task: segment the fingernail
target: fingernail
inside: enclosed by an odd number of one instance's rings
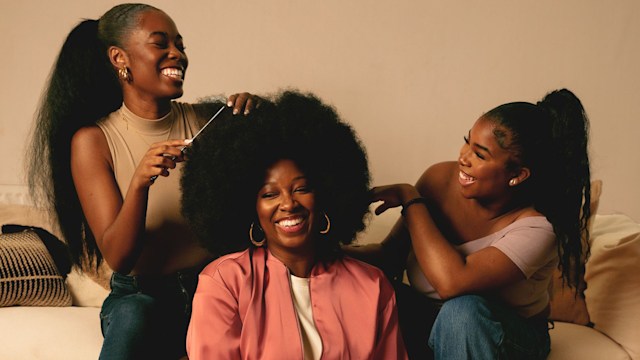
[[[244,112],[244,115],[248,115],[250,112],[247,108]]]
[[[233,112],[234,115],[237,115],[239,113],[238,109],[234,109]]]
[[[233,104],[233,102],[229,101],[227,103],[228,108],[229,106],[230,108]]]
[[[193,140],[191,139],[185,139],[184,142],[185,145],[190,145],[188,144],[192,143]]]

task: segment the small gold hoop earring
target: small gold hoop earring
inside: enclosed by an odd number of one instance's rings
[[[330,231],[331,225],[330,219],[329,218],[325,212],[324,215],[324,216],[327,222],[327,225],[325,229],[320,231],[320,234],[326,234]]]
[[[118,69],[118,75],[123,81],[130,82],[131,80],[131,75],[127,67],[123,66],[123,67]]]
[[[264,238],[260,241],[255,241],[253,237],[253,233],[254,223],[252,222],[251,226],[250,224],[249,234],[250,240],[253,245],[257,247],[262,247],[266,240],[266,238]]]

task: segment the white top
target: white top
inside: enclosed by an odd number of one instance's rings
[[[320,359],[322,352],[322,342],[314,322],[309,287],[309,278],[302,278],[290,275],[291,280],[293,300],[300,327],[300,331],[303,345],[305,360],[316,360]]]

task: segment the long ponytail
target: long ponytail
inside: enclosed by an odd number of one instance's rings
[[[571,285],[577,285],[584,274],[584,261],[589,254],[587,220],[590,216],[590,173],[587,149],[589,122],[580,100],[569,90],[564,89],[551,92],[537,104],[522,102],[507,103],[484,114],[494,120],[497,125],[494,135],[501,146],[511,152],[513,158],[507,166],[514,169],[521,166],[529,167],[532,175],[519,186],[518,199],[525,204],[531,204],[552,223],[557,239],[558,252],[563,279]]]
[[[553,225],[557,237],[561,268],[564,280],[573,285],[578,284],[584,273],[584,262],[589,254],[589,234],[587,224],[590,215],[590,168],[588,154],[588,144],[589,122],[584,109],[579,99],[570,90],[562,89],[549,93],[537,105],[547,113],[551,120],[552,147],[555,154],[554,174],[551,178],[549,190],[537,205]]]
[[[83,254],[87,254],[89,260],[99,264],[101,260],[99,252],[82,212],[71,174],[70,163],[71,138],[76,131],[82,127],[91,125],[119,107],[122,102],[122,93],[118,81],[106,55],[106,49],[98,37],[98,20],[84,20],[71,31],[64,43],[51,72],[36,115],[36,123],[28,156],[27,169],[29,189],[35,202],[39,205],[54,211],[61,231],[68,245],[73,263],[83,265]]]
[[[140,14],[145,11],[159,9],[145,4],[121,4],[110,9],[98,20],[84,20],[72,29],[64,43],[51,72],[40,102],[26,163],[29,189],[35,203],[53,211],[61,231],[68,245],[73,263],[84,267],[101,265],[102,257],[82,211],[70,170],[71,140],[76,131],[83,127],[92,125],[121,106],[123,99],[122,91],[115,70],[108,59],[107,48],[112,45],[122,47],[128,35],[138,25]]]

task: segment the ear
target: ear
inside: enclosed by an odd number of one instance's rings
[[[522,167],[517,170],[515,174],[509,181],[509,186],[513,187],[523,182],[530,177],[530,170],[526,167]]]
[[[122,48],[115,46],[109,46],[108,53],[109,59],[111,63],[116,69],[120,69],[127,66],[128,59],[126,54]]]

